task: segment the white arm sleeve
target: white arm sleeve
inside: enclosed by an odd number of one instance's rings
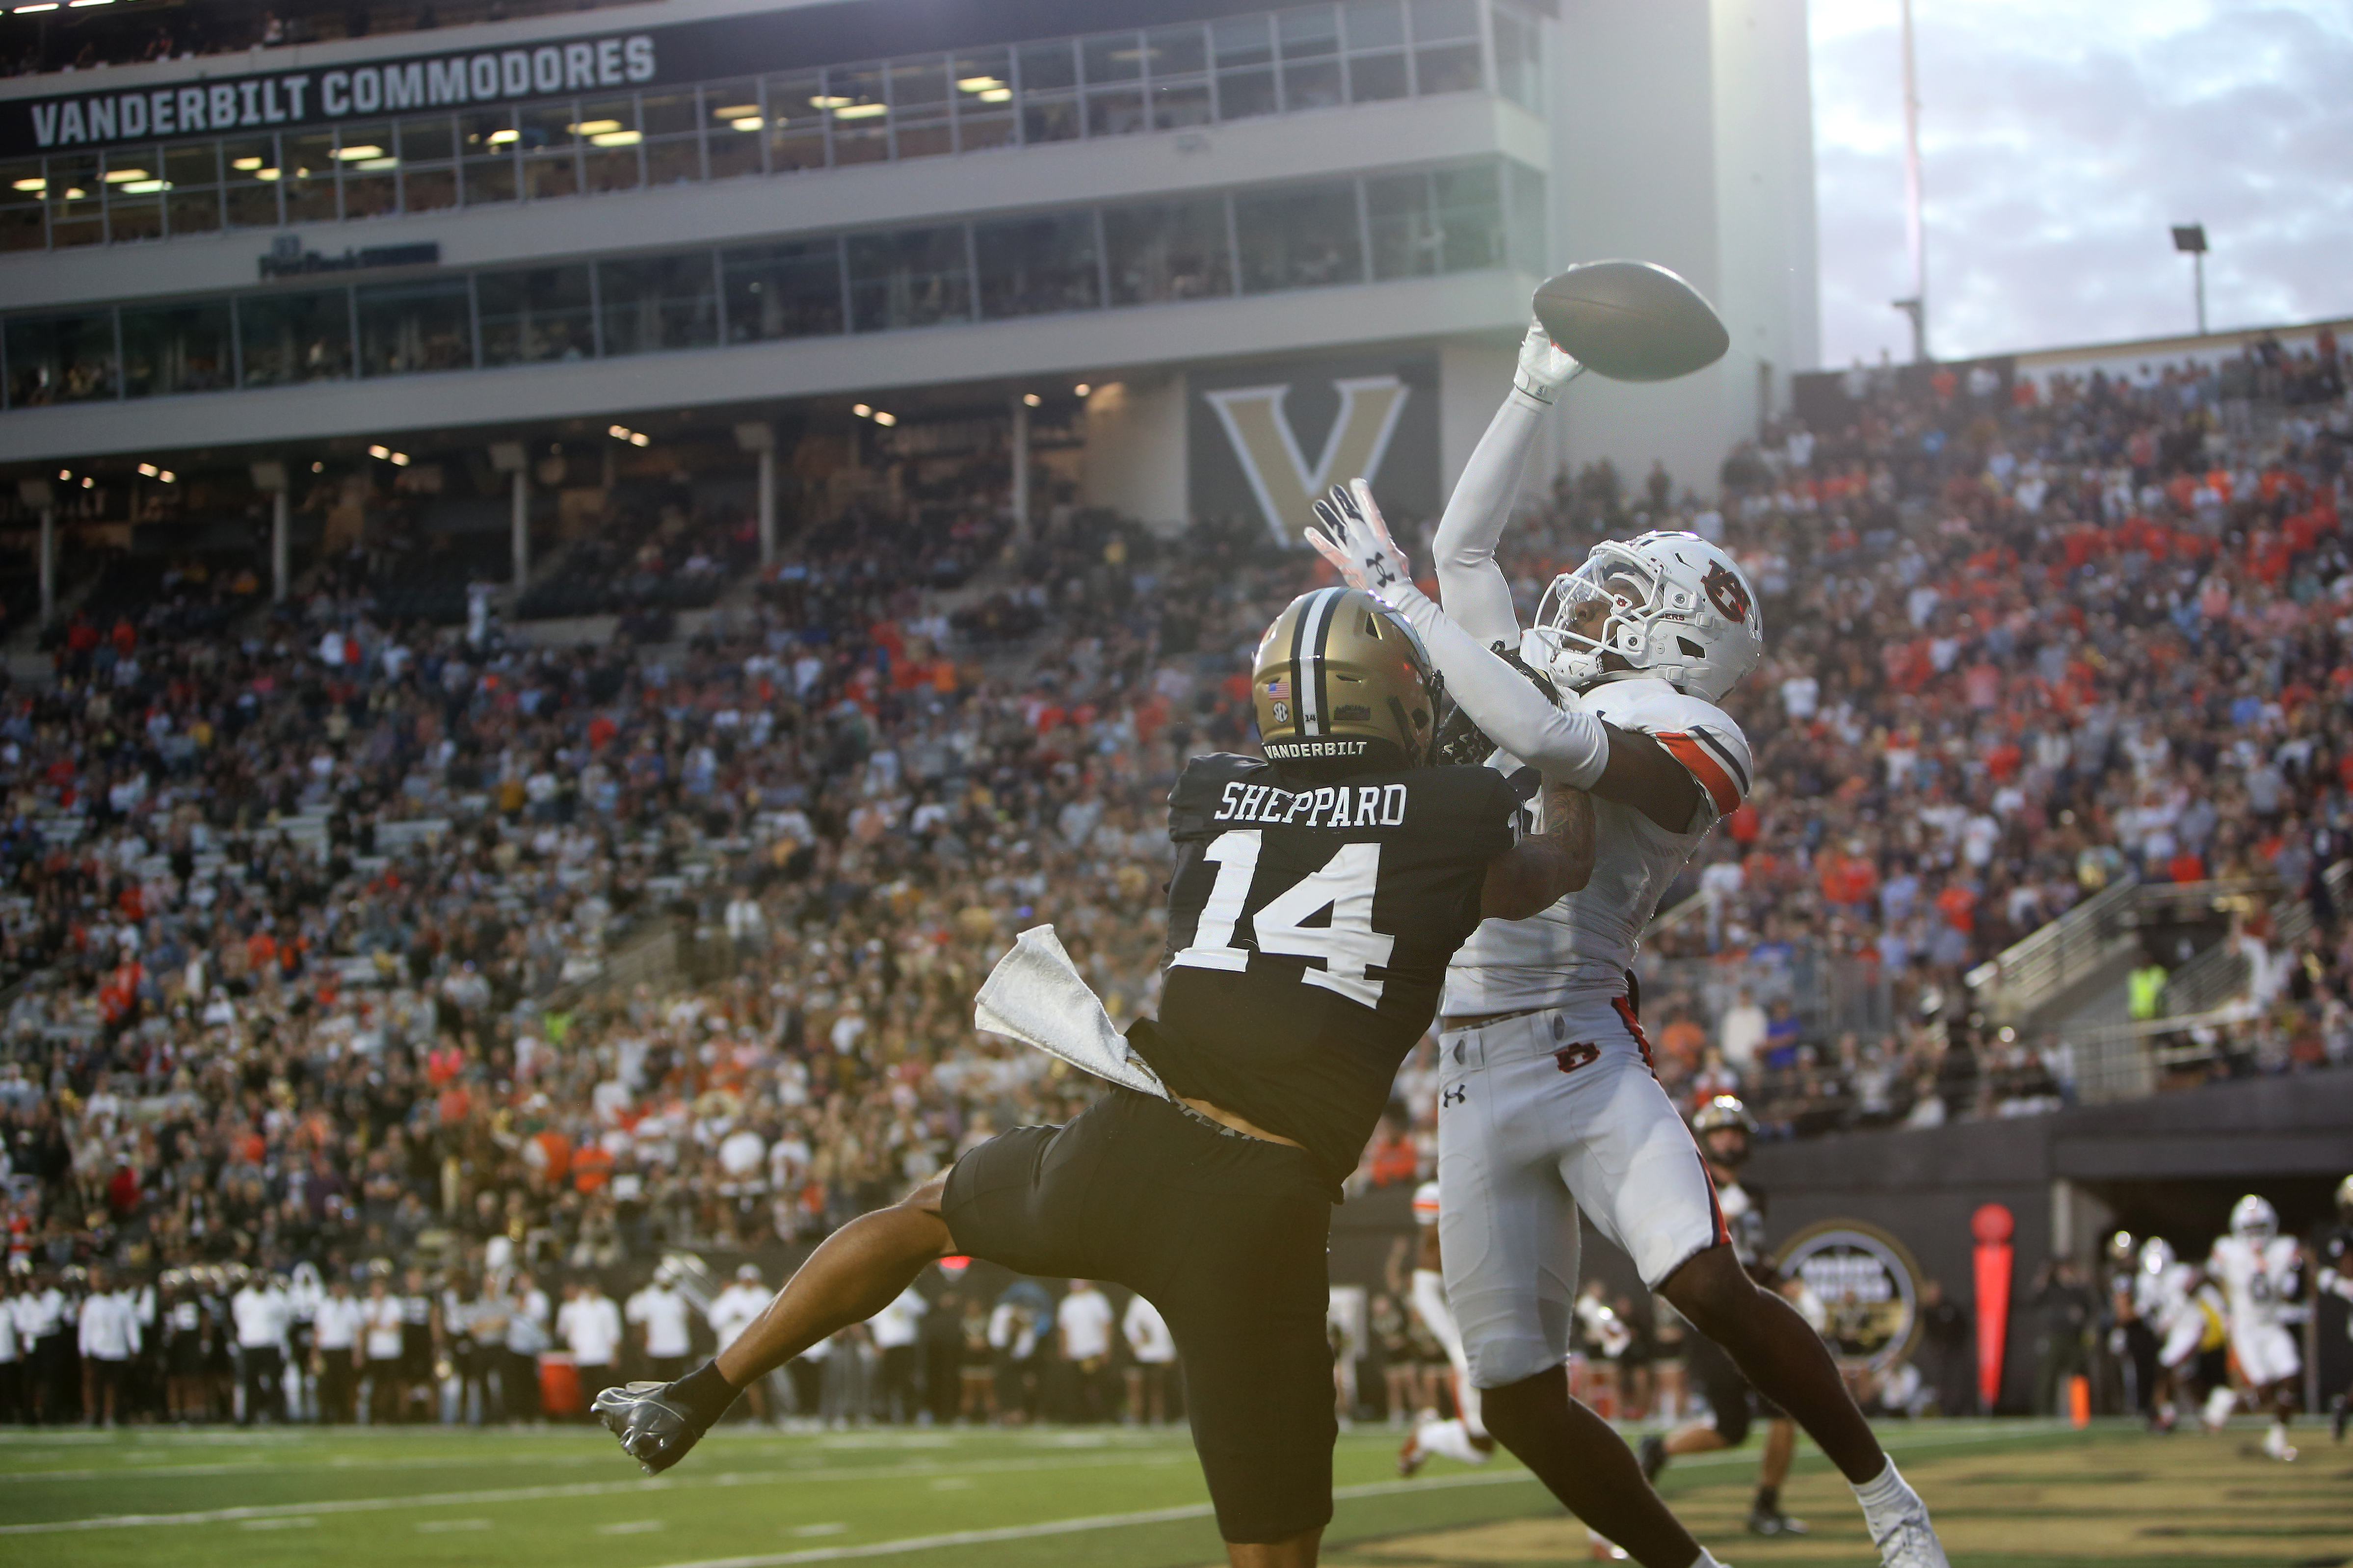
[[[1527,455],[1540,429],[1545,405],[1514,387],[1482,436],[1449,499],[1432,542],[1435,568],[1447,614],[1484,647],[1499,641],[1516,647],[1520,632],[1507,581],[1494,561],[1494,548],[1512,510]]]
[[[1600,719],[1578,707],[1556,707],[1522,674],[1482,645],[1409,582],[1385,588],[1382,593],[1421,637],[1452,696],[1479,729],[1496,745],[1556,781],[1588,790],[1600,779],[1609,761],[1608,733]]]

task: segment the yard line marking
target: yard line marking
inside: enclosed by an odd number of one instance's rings
[[[480,1519],[459,1519],[452,1520],[417,1521],[416,1528],[420,1533],[434,1533],[479,1531],[487,1531],[494,1528],[491,1521]]]
[[[812,1538],[846,1532],[849,1527],[846,1522],[834,1521],[807,1524],[790,1529],[786,1533],[798,1538]]]
[[[597,1534],[614,1536],[658,1532],[666,1530],[666,1521],[659,1520],[644,1520],[609,1523],[595,1527]]]
[[[646,1491],[785,1483],[911,1479],[939,1475],[946,1471],[995,1474],[1086,1468],[1141,1468],[1183,1463],[1190,1456],[1172,1449],[1139,1449],[1118,1454],[971,1461],[951,1464],[927,1458],[901,1465],[746,1472],[524,1487],[477,1491],[245,1506],[168,1514],[123,1514],[46,1521],[0,1524],[0,1536],[195,1524],[304,1515],[321,1515],[583,1498]]]
[[[318,1522],[315,1518],[304,1516],[259,1519],[242,1521],[240,1528],[250,1531],[263,1531],[310,1528],[314,1528]]]
[[[1034,1524],[948,1532],[876,1542],[670,1563],[663,1568],[796,1568],[799,1565],[889,1556],[920,1551],[993,1543],[1213,1517],[1212,1505],[1198,1503],[1155,1510],[1084,1517]],[[1524,1469],[1499,1473],[1475,1472],[1422,1479],[1382,1481],[1334,1489],[1335,1501],[1382,1497],[1408,1492],[1514,1483],[1539,1484],[1532,1474]],[[2016,1423],[2006,1429],[1918,1436],[1901,1446],[1905,1451],[1954,1446],[2061,1429],[2061,1422]],[[1680,1459],[1678,1468],[1745,1463],[1747,1456],[1738,1450]]]

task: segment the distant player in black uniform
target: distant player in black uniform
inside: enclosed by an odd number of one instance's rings
[[[1806,1524],[1780,1512],[1778,1493],[1793,1459],[1797,1426],[1788,1415],[1755,1389],[1728,1354],[1704,1334],[1685,1334],[1686,1369],[1691,1384],[1704,1394],[1712,1413],[1710,1419],[1642,1439],[1640,1453],[1645,1476],[1654,1479],[1672,1457],[1736,1447],[1744,1443],[1756,1418],[1767,1424],[1757,1491],[1746,1523],[1751,1533],[1767,1537],[1805,1535]],[[1719,1094],[1693,1118],[1693,1130],[1705,1157],[1735,1257],[1760,1287],[1778,1290],[1781,1278],[1766,1250],[1764,1197],[1742,1185],[1737,1173],[1747,1160],[1757,1124],[1738,1098]]]
[[[1485,916],[1534,911],[1584,882],[1591,864],[1590,808],[1581,792],[1547,790],[1537,830],[1515,839],[1522,800],[1496,772],[1425,765],[1438,718],[1430,667],[1412,632],[1365,594],[1334,587],[1300,596],[1261,639],[1251,689],[1266,761],[1234,754],[1195,758],[1171,794],[1168,963],[1160,1018],[1134,1024],[1126,1037],[1175,1098],[1117,1086],[1066,1125],[1018,1128],[976,1147],[897,1206],[862,1216],[829,1237],[744,1333],[714,1361],[679,1382],[607,1391],[597,1410],[649,1473],[677,1461],[745,1385],[822,1337],[881,1310],[934,1258],[962,1252],[1035,1275],[1110,1279],[1144,1294],[1164,1315],[1183,1354],[1190,1424],[1232,1563],[1310,1565],[1331,1511],[1332,1371],[1325,1332],[1329,1210],[1386,1106],[1397,1067],[1431,1022],[1447,959]]]
[[[2315,1240],[2318,1363],[2322,1404],[2330,1412],[2333,1438],[2343,1443],[2353,1417],[2353,1175],[2348,1175],[2336,1190],[2337,1223],[2325,1228]]]

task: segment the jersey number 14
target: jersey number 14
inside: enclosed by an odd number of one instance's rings
[[[1382,849],[1377,842],[1343,843],[1326,864],[1250,911],[1245,910],[1255,879],[1261,846],[1261,831],[1254,828],[1226,831],[1204,848],[1204,858],[1218,865],[1217,877],[1198,918],[1193,942],[1172,957],[1172,965],[1239,972],[1248,968],[1250,951],[1232,945],[1238,926],[1247,923],[1259,952],[1323,959],[1324,969],[1304,968],[1301,979],[1369,1007],[1377,1007],[1385,985],[1368,976],[1369,968],[1387,965],[1396,939],[1372,930],[1371,919]],[[1328,909],[1329,923],[1311,926],[1303,922]]]

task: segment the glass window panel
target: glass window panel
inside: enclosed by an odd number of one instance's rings
[[[1118,136],[1141,132],[1147,127],[1145,95],[1140,89],[1090,92],[1087,99],[1089,135],[1096,137]]]
[[[1101,302],[1093,218],[1091,211],[982,223],[975,230],[981,315],[990,319],[1094,309]]]
[[[652,187],[700,181],[703,176],[703,157],[699,102],[695,91],[691,89],[675,92],[645,94],[640,103],[640,126],[644,133],[645,184]],[[723,136],[739,135],[723,127],[717,128]]]
[[[584,100],[574,130],[580,142],[585,189],[600,194],[638,188],[641,181],[640,157],[644,135],[638,118],[638,105],[633,96]]]
[[[609,355],[714,346],[717,342],[717,300],[712,253],[700,250],[684,254],[598,264],[598,286],[603,316],[603,353]]]
[[[1018,140],[1015,117],[1011,112],[979,113],[969,110],[959,110],[957,122],[957,138],[959,150],[965,153],[980,152],[1011,145]]]
[[[47,161],[45,193],[49,202],[49,227],[52,245],[59,248],[104,243],[102,184],[98,158],[93,154],[51,156]]]
[[[1276,20],[1282,57],[1286,62],[1329,57],[1338,53],[1339,37],[1337,14],[1331,5],[1316,5],[1279,12]]]
[[[1207,31],[1200,26],[1193,25],[1151,31],[1145,35],[1146,59],[1150,73],[1155,79],[1199,73],[1208,68]]]
[[[854,330],[863,331],[900,329],[969,320],[971,312],[969,279],[963,226],[944,226],[849,237],[848,246]]]
[[[1510,261],[1519,270],[1540,276],[1548,275],[1546,217],[1546,183],[1543,174],[1523,163],[1507,160],[1504,165],[1510,199]]]
[[[589,268],[584,264],[480,274],[475,280],[483,362],[486,366],[587,359],[595,355],[595,334]]]
[[[1335,58],[1300,63],[1286,63],[1282,70],[1284,108],[1291,112],[1334,107],[1344,101],[1340,62]]]
[[[1409,89],[1406,55],[1400,53],[1351,57],[1348,65],[1348,79],[1351,101],[1359,103],[1396,100],[1408,96]]]
[[[1074,100],[1067,98],[1037,99],[1025,94],[1022,100],[1023,141],[1027,144],[1035,145],[1075,139],[1081,134],[1080,106]]]
[[[1483,84],[1479,46],[1475,43],[1420,48],[1414,54],[1418,92],[1424,95],[1479,89]]]
[[[1219,69],[1271,64],[1273,57],[1270,18],[1263,16],[1246,16],[1218,19],[1211,24],[1212,49]]]
[[[121,321],[126,396],[136,397],[215,391],[228,388],[232,380],[230,308],[225,302],[123,309]]]
[[[826,116],[821,103],[827,95],[822,72],[811,71],[772,77],[767,81],[770,166],[776,172],[827,166]]]
[[[576,154],[581,142],[575,128],[580,123],[575,104],[561,101],[554,104],[526,107],[521,112],[517,128],[522,154],[522,183],[525,197],[534,200],[558,198],[577,194],[582,187]]]
[[[338,216],[332,133],[320,132],[284,137],[287,160],[280,183],[288,223],[333,221]]]
[[[158,238],[163,235],[163,181],[161,151],[153,145],[108,149],[100,157],[107,204],[109,239],[116,243]]]
[[[885,161],[889,156],[889,124],[884,68],[880,66],[855,66],[829,68],[825,75],[832,142],[832,161],[838,166]]]
[[[175,190],[218,184],[221,149],[217,142],[204,142],[167,147],[162,153],[163,178]]]
[[[1395,47],[1406,41],[1399,0],[1345,0],[1342,6],[1345,44],[1351,51]]]
[[[649,139],[663,136],[697,133],[700,126],[697,96],[692,89],[645,93],[640,100],[638,127]]]
[[[1019,89],[1023,93],[1068,89],[1077,85],[1071,40],[1057,40],[1051,42],[1026,45],[1018,50]]]
[[[459,174],[454,167],[442,166],[404,170],[402,174],[403,206],[408,213],[421,213],[448,209],[459,205]]]
[[[356,292],[361,374],[368,377],[470,369],[474,363],[469,290],[465,279],[359,287]]]
[[[0,161],[0,251],[37,250],[46,248],[45,196],[47,181],[40,158]]]
[[[1409,0],[1413,40],[1418,44],[1456,40],[1475,40],[1479,35],[1477,0]]]
[[[1196,82],[1163,85],[1155,83],[1152,95],[1154,129],[1167,130],[1208,124],[1215,118],[1211,88],[1205,79]]]
[[[240,296],[236,304],[244,380],[247,386],[282,385],[352,375],[349,290],[339,288]]]
[[[1219,118],[1227,121],[1274,114],[1278,108],[1273,72],[1269,68],[1242,70],[1221,70],[1217,77],[1217,95]]]
[[[1090,85],[1131,81],[1141,79],[1143,55],[1139,34],[1124,32],[1099,36],[1082,40],[1081,49],[1085,81]]]
[[[843,330],[839,242],[830,237],[818,240],[790,242],[726,250],[721,256],[730,340],[740,343],[840,333]]]
[[[1504,259],[1504,217],[1497,168],[1491,164],[1467,169],[1440,171],[1433,175],[1437,220],[1443,237],[1443,269],[1450,272],[1502,266]]]
[[[950,87],[946,57],[929,57],[919,60],[893,62],[889,70],[895,156],[902,159],[948,154],[955,147],[950,120]]]
[[[113,319],[110,310],[55,316],[9,319],[5,324],[5,350],[8,367],[8,402],[12,408],[111,399],[116,395],[118,383]]]
[[[227,219],[230,227],[271,227],[280,225],[280,186],[281,172],[275,137],[266,136],[225,139],[221,150]]]
[[[1016,141],[1012,58],[1009,49],[972,50],[953,58],[948,65],[957,122],[957,141],[960,151],[976,152],[1008,145]]]
[[[219,180],[222,150],[217,142],[207,142],[166,148],[164,154],[168,229],[174,236],[216,232],[223,225]]]
[[[1541,79],[1541,35],[1536,23],[1504,6],[1496,6],[1493,13],[1499,90],[1507,98],[1534,112],[1542,112]]]
[[[396,153],[405,164],[447,162],[456,158],[458,146],[455,121],[450,115],[444,113],[414,117],[400,121],[396,131]]]
[[[1243,291],[1250,293],[1359,281],[1363,276],[1354,184],[1334,183],[1254,193],[1235,198],[1235,205]]]
[[[1441,239],[1431,203],[1429,176],[1424,172],[1366,179],[1366,188],[1373,276],[1377,280],[1432,275],[1440,269]]]
[[[521,135],[511,110],[501,108],[467,113],[459,117],[460,147],[463,157],[463,198],[468,206],[514,201],[518,194],[516,162]]]
[[[337,155],[343,184],[343,214],[347,219],[389,216],[398,210],[396,137],[391,123],[380,123],[344,127],[340,133]]]
[[[1229,294],[1232,290],[1225,205],[1222,196],[1106,209],[1104,225],[1113,304],[1126,305],[1164,302]]]
[[[767,128],[760,84],[754,79],[707,85],[702,89],[702,112],[706,140],[707,174],[711,179],[724,179],[763,172],[763,146]],[[806,93],[797,111],[814,122],[817,112],[806,103]],[[820,138],[818,162],[822,161]]]

